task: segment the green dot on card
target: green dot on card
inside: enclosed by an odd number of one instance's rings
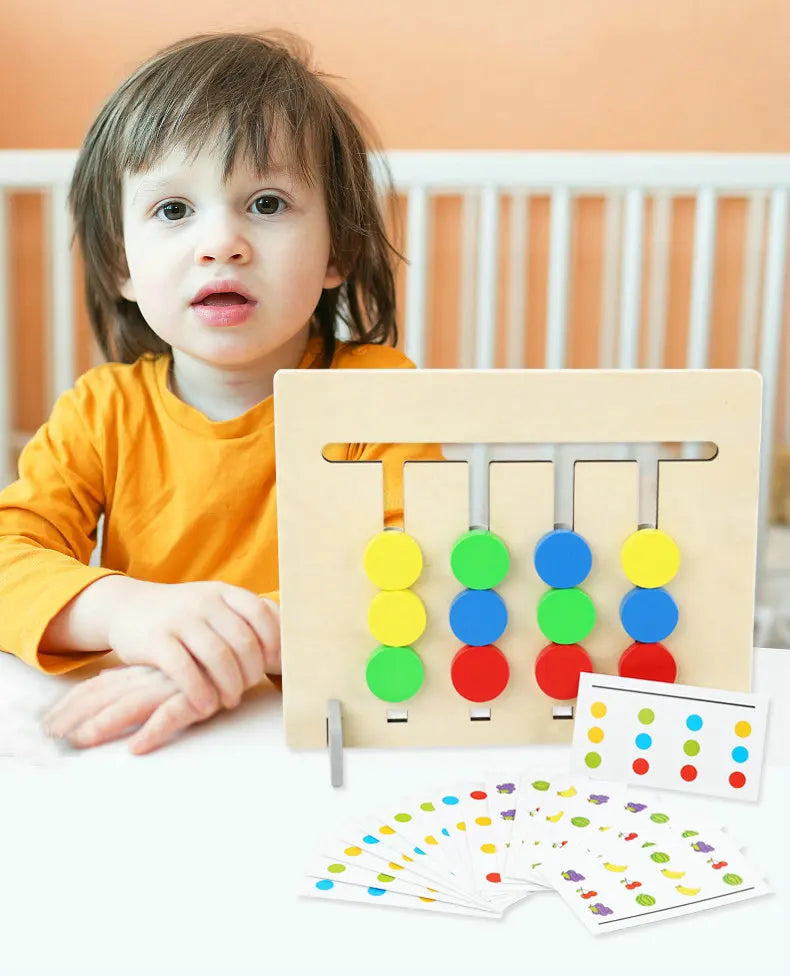
[[[328,866],[327,870],[332,873],[341,873],[346,870],[346,866],[342,864],[336,863]]]
[[[595,752],[591,752],[585,755],[585,764],[590,768],[597,768],[601,763],[601,757],[599,753]]]
[[[654,720],[655,716],[653,711],[648,708],[644,708],[639,711],[638,716],[639,721],[643,724],[651,724]]]
[[[695,740],[687,740],[683,746],[683,750],[686,755],[691,756],[696,756],[700,751],[700,744]]]
[[[394,816],[394,820],[405,823],[412,819],[411,815],[407,813],[399,813]]]
[[[427,801],[420,804],[420,808],[425,811],[428,812],[434,811],[435,809],[434,805],[431,802]]]

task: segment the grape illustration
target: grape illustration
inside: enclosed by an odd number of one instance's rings
[[[503,794],[510,794],[514,792],[516,788],[514,783],[504,783],[496,786],[497,792]]]
[[[695,851],[703,853],[708,853],[714,850],[714,847],[702,841],[697,842],[693,842],[691,846]]]
[[[504,810],[500,812],[501,818],[506,821],[514,821],[516,811],[514,807],[513,809]]]
[[[639,803],[633,802],[629,802],[624,808],[630,812],[635,813],[640,812],[646,808],[646,804]]]
[[[722,880],[727,884],[733,886],[737,886],[743,884],[743,879],[739,875],[732,873],[728,873],[723,876]]]
[[[566,880],[577,882],[585,880],[585,876],[572,869],[568,869],[562,872],[562,877]]]
[[[603,804],[609,801],[609,797],[605,795],[601,795],[591,794],[588,798],[588,802],[596,804]]]
[[[604,916],[613,914],[613,910],[599,902],[598,902],[590,906],[591,912],[598,915]]]

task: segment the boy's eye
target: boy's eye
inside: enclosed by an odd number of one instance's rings
[[[257,198],[252,205],[256,213],[263,215],[273,215],[278,212],[277,207],[281,202],[285,207],[285,201],[280,197],[272,195],[264,195]]]
[[[163,215],[165,220],[172,221],[177,220],[184,216],[187,205],[182,202],[176,201],[170,201],[159,206],[154,213],[158,216]]]

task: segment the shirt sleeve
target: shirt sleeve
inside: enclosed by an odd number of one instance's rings
[[[38,648],[45,629],[60,610],[89,584],[116,571],[87,565],[95,545],[98,521],[105,504],[103,465],[96,431],[102,407],[86,378],[81,376],[76,385],[58,399],[47,422],[39,428],[20,455],[18,480],[0,492],[0,649],[47,673],[62,673],[80,666],[107,652],[42,652]]]

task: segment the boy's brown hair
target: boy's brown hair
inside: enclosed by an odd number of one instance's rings
[[[224,177],[228,179],[239,153],[245,154],[261,176],[269,168],[275,132],[284,134],[288,158],[282,163],[310,185],[317,178],[323,182],[331,237],[331,258],[346,279],[340,287],[324,290],[314,313],[310,331],[323,339],[322,367],[330,365],[335,350],[337,321],[345,322],[352,342],[397,344],[393,258],[403,258],[388,240],[367,153],[377,142],[368,121],[346,97],[327,83],[328,76],[310,66],[310,47],[299,38],[283,30],[248,34],[209,34],[193,36],[169,46],[141,65],[107,100],[89,130],[80,151],[70,189],[69,204],[83,257],[85,296],[92,329],[106,359],[130,363],[143,354],[168,352],[171,348],[148,327],[136,303],[122,298],[118,283],[128,277],[124,248],[122,209],[122,176],[147,169],[176,144],[195,154],[220,130],[224,135]],[[388,191],[393,193],[391,176],[381,160]]]

